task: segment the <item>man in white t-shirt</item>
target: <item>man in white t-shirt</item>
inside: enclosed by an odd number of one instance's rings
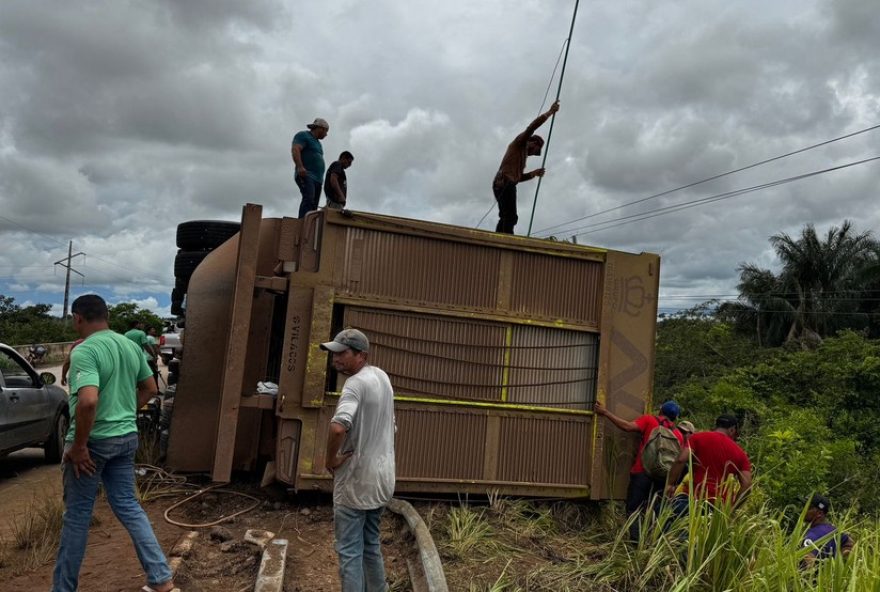
[[[393,495],[395,482],[394,435],[396,431],[391,383],[385,372],[367,363],[370,342],[363,333],[355,329],[344,329],[332,341],[321,344],[323,350],[331,352],[333,366],[339,372],[348,376],[330,424],[325,466],[334,476],[334,522],[336,546],[340,564],[340,574],[343,592],[383,592],[387,589],[380,539],[380,518],[385,506]]]

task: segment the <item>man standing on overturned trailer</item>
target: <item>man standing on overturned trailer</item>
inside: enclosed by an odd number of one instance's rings
[[[499,219],[495,232],[510,234],[514,234],[514,227],[518,221],[516,185],[520,182],[544,175],[545,169],[541,168],[528,172],[524,172],[528,156],[540,156],[544,141],[542,137],[533,133],[559,110],[559,102],[555,101],[547,112],[540,115],[520,134],[509,144],[495,177],[493,181],[493,192],[499,208]]]
[[[396,431],[392,387],[386,372],[367,363],[370,342],[361,331],[349,328],[338,333],[333,341],[321,344],[322,349],[331,352],[333,366],[339,372],[348,376],[330,424],[325,465],[334,477],[334,526],[337,552],[339,557],[342,592],[384,592],[387,588],[380,539],[380,519],[386,505],[393,495],[395,484],[394,436]]]
[[[347,197],[347,180],[345,170],[352,165],[354,158],[350,151],[343,151],[340,155],[338,160],[332,163],[328,168],[324,185],[324,192],[326,196],[326,208],[340,210],[345,208]]]
[[[291,153],[295,168],[295,181],[301,193],[302,198],[297,218],[302,218],[310,211],[317,210],[321,193],[325,167],[323,148],[320,141],[326,137],[329,131],[329,124],[323,118],[316,118],[312,124],[307,125],[308,130],[304,130],[296,133],[292,141]]]

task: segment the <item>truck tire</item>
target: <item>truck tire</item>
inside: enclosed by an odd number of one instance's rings
[[[184,316],[184,310],[183,305],[186,287],[182,289],[179,286],[181,285],[181,281],[179,278],[176,282],[176,286],[171,293],[171,302],[170,311],[172,315],[179,316]]]
[[[176,280],[182,280],[188,283],[189,279],[196,268],[211,251],[189,251],[179,250],[176,256],[174,266],[174,272]]]
[[[240,231],[240,223],[236,222],[226,221],[196,220],[178,224],[176,242],[179,249],[188,251],[211,250],[216,248]]]
[[[172,301],[170,307],[170,311],[171,315],[176,316],[184,316],[185,312],[182,301]]]

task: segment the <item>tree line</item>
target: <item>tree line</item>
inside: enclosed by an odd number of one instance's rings
[[[739,268],[739,301],[721,303],[718,308],[718,315],[729,316],[740,330],[752,331],[759,346],[775,346],[796,341],[808,346],[845,329],[863,331],[870,337],[880,337],[880,244],[869,231],[857,233],[851,221],[846,221],[839,227],[832,227],[821,237],[812,224],[807,224],[796,238],[782,232],[772,236],[769,241],[782,265],[777,273],[752,263],[742,264]]]
[[[755,463],[759,494],[772,506],[798,513],[811,492],[822,492],[850,507],[873,513],[880,512],[880,430],[880,250],[880,245],[869,232],[857,233],[849,220],[820,237],[812,224],[804,227],[799,237],[781,233],[769,238],[782,266],[776,272],[748,263],[740,266],[739,299],[732,302],[709,301],[679,313],[662,317],[658,323],[654,400],[677,399],[684,407],[684,417],[705,429],[719,413],[734,413],[744,422],[744,446]]]
[[[17,304],[14,297],[0,295],[0,341],[8,345],[27,345],[39,343],[56,343],[76,340],[77,336],[69,319],[65,320],[51,314],[51,305],[42,303],[24,306]],[[128,330],[130,322],[135,319],[141,320],[146,327],[154,327],[161,333],[164,325],[163,320],[151,311],[141,308],[135,303],[125,302],[115,305],[109,306],[110,326],[114,331],[121,332]]]

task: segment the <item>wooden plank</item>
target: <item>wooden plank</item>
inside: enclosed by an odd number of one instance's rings
[[[278,240],[278,249],[277,258],[281,261],[298,261],[299,241],[299,234],[301,222],[299,219],[282,217]]]
[[[255,204],[247,204],[243,208],[233,299],[229,317],[230,329],[221,385],[221,399],[212,477],[215,482],[229,482],[232,468],[240,403],[243,383],[258,258],[262,207]]]

